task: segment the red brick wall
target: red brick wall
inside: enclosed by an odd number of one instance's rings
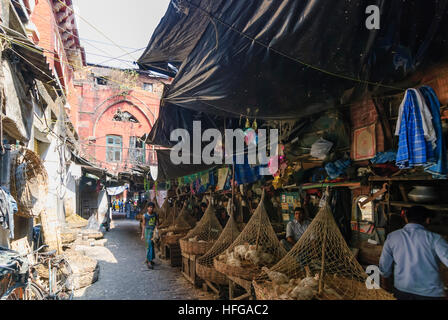
[[[76,99],[76,92],[73,83],[73,79],[74,75],[73,68],[68,62],[67,55],[65,51],[61,40],[58,26],[54,17],[52,5],[49,0],[38,0],[31,16],[31,21],[34,23],[38,30],[39,38],[37,45],[45,49],[45,56],[47,57],[47,61],[54,74],[59,76],[61,84],[64,86],[68,102],[72,109],[67,111],[69,115],[75,115],[78,113]],[[61,65],[63,72],[63,76],[58,74],[56,67],[57,62]],[[77,116],[71,116],[74,127],[77,127]],[[59,47],[59,57],[55,57],[55,53]]]

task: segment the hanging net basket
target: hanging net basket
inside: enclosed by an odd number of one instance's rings
[[[382,289],[367,289],[366,284],[367,275],[364,271],[347,245],[333,217],[330,207],[326,204],[318,213],[300,239],[284,258],[271,268],[263,268],[263,272],[252,282],[258,300],[310,300],[314,299],[323,300],[393,300],[393,296]]]
[[[196,272],[198,276],[204,280],[207,280],[214,283],[224,285],[228,284],[227,276],[217,271],[214,266],[213,262],[214,258],[222,253],[236,240],[240,233],[236,223],[232,215],[231,215],[225,227],[221,233],[219,237],[214,243],[212,247],[201,257],[197,260],[196,267]]]
[[[11,193],[18,205],[18,210],[17,215],[27,218],[36,217],[40,215],[45,209],[48,192],[48,175],[46,170],[37,154],[30,150],[25,148],[21,148],[12,152],[11,153],[11,168],[10,189]]]
[[[212,247],[214,243],[218,238],[222,231],[222,227],[219,221],[216,216],[214,207],[212,206],[210,200],[210,203],[202,218],[192,230],[190,230],[186,236],[180,240],[180,246],[183,253],[195,255],[203,255]]]
[[[192,227],[187,221],[186,216],[188,214],[187,203],[185,202],[183,206],[181,211],[177,217],[169,227],[159,231],[160,236],[163,243],[168,244],[173,244],[177,243],[179,239],[183,238]],[[177,208],[175,204],[172,209]]]
[[[271,224],[264,205],[264,191],[261,200],[257,208],[244,229],[238,237],[227,250],[214,258],[214,265],[216,270],[229,276],[246,280],[253,280],[255,276],[260,273],[262,267],[271,267],[286,255],[286,251],[281,245]]]
[[[173,206],[167,208],[164,221],[159,225],[159,230],[167,228],[173,225],[177,215],[177,203],[176,201],[173,205]]]
[[[166,220],[167,214],[169,207],[169,203],[166,199],[162,206],[159,210],[160,211],[156,211],[159,215],[159,223],[162,224]]]

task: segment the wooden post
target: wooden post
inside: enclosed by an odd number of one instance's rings
[[[256,245],[256,251],[258,251],[259,241],[260,234],[261,230],[262,223],[261,219],[262,215],[260,214],[259,220],[260,218],[259,225],[257,234]],[[265,205],[261,203],[264,201],[265,194],[265,190],[264,188],[262,194],[260,202],[262,205]]]

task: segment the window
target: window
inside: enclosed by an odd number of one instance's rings
[[[123,112],[119,107],[114,115],[112,120],[115,121],[130,122],[137,123],[139,122],[135,116],[134,116],[130,113],[126,111]]]
[[[107,85],[107,79],[103,77],[95,77],[96,83],[99,85]]]
[[[108,135],[106,138],[106,161],[109,162],[121,162],[122,160],[122,137],[120,136]]]
[[[145,162],[145,152],[146,154],[145,146],[144,142],[139,139],[139,137],[132,136],[134,137],[130,137],[129,152],[129,159],[131,163],[137,163],[144,164]]]
[[[151,83],[143,83],[143,89],[150,92],[153,92],[153,84]]]

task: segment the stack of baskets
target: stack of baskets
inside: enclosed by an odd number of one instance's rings
[[[222,231],[222,227],[219,221],[216,216],[214,208],[210,201],[209,205],[203,216],[194,229],[190,230],[186,236],[180,240],[180,246],[183,253],[194,255],[202,255],[206,253],[213,245],[220,235]]]

